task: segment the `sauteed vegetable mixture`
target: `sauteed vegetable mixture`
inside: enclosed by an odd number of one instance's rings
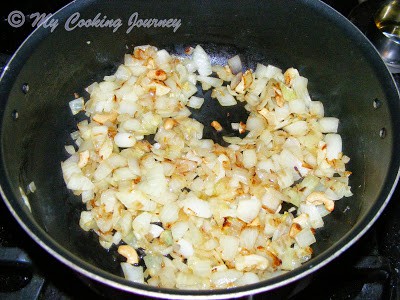
[[[65,146],[70,157],[61,163],[64,179],[68,188],[81,197],[87,209],[81,212],[80,225],[84,231],[94,230],[104,248],[115,247],[122,257],[122,271],[128,280],[160,287],[184,289],[201,289],[224,288],[249,284],[292,270],[311,258],[316,229],[324,226],[323,218],[333,211],[337,200],[352,195],[349,184],[350,172],[344,167],[350,158],[342,153],[342,138],[337,132],[339,124],[338,118],[324,116],[324,107],[321,101],[312,101],[307,88],[307,81],[294,67],[284,71],[274,66],[258,64],[255,70],[244,70],[239,56],[232,57],[225,66],[211,65],[209,56],[199,44],[194,48],[186,48],[188,57],[180,58],[151,46],[135,47],[133,54],[125,54],[124,62],[113,75],[105,76],[102,82],[92,84],[86,89],[90,96],[87,102],[81,97],[69,102],[73,114],[83,111],[88,119],[77,124],[78,130],[71,135],[76,145]],[[215,131],[224,130],[218,120],[206,125],[191,117],[191,110],[200,109],[205,100],[198,95],[198,88],[205,90],[212,89],[212,101],[218,101],[221,106],[232,106],[241,101],[249,114],[247,120],[230,124],[238,136],[224,136],[225,145],[203,138],[203,126],[212,126]]]

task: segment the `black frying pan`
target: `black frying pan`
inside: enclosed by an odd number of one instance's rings
[[[230,298],[274,289],[304,277],[325,265],[346,250],[373,224],[388,202],[398,178],[400,158],[397,147],[400,137],[400,116],[399,96],[390,74],[376,51],[362,34],[347,20],[325,4],[316,0],[218,1],[89,1],[75,1],[54,15],[61,23],[51,34],[50,29],[38,28],[17,51],[2,76],[0,84],[1,140],[0,163],[1,192],[6,204],[14,216],[31,237],[47,251],[73,269],[91,279],[125,291],[167,298],[188,298],[199,297]],[[102,249],[93,233],[82,232],[78,224],[82,203],[65,188],[59,163],[67,157],[63,146],[71,143],[69,135],[75,128],[77,118],[71,116],[68,104],[75,92],[84,95],[83,87],[113,72],[122,61],[123,54],[142,44],[150,44],[181,55],[185,46],[201,44],[212,57],[213,62],[226,63],[227,58],[239,53],[246,67],[252,68],[259,62],[276,65],[283,69],[294,66],[309,80],[309,88],[312,98],[324,102],[327,115],[339,118],[345,153],[352,158],[348,167],[353,173],[350,182],[355,196],[338,201],[334,212],[325,219],[325,227],[317,231],[317,243],[314,247],[314,258],[296,270],[260,283],[239,288],[211,291],[185,291],[161,289],[129,282],[122,278],[117,255]],[[98,13],[114,19],[121,18],[123,25],[114,33],[108,28],[83,28],[66,31],[63,25],[74,12],[79,12],[82,19],[92,18]],[[209,127],[210,120],[218,119],[222,124],[244,118],[246,113],[241,106],[229,109],[231,119],[226,119],[226,112],[207,103],[195,118],[207,125],[206,135],[217,140],[221,137],[213,135]],[[134,28],[130,33],[126,33],[128,18],[137,11],[140,18],[176,18],[182,21],[181,27],[175,32],[170,28]],[[32,180],[38,188],[35,193],[28,195],[32,213],[23,202],[18,187],[25,189]],[[23,90],[23,84],[29,84],[29,91]]]

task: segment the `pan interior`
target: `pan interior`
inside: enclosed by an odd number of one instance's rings
[[[259,63],[275,65],[283,69],[295,66],[309,81],[309,89],[312,99],[323,101],[327,115],[340,118],[340,133],[343,139],[344,153],[352,159],[347,168],[353,172],[350,182],[354,196],[337,202],[335,211],[325,219],[326,226],[317,232],[317,243],[314,247],[315,257],[327,257],[343,245],[343,238],[349,239],[361,230],[357,226],[372,218],[384,202],[393,182],[398,158],[393,158],[393,144],[398,138],[395,128],[395,115],[399,115],[398,98],[386,69],[371,46],[341,17],[319,2],[307,1],[244,1],[238,6],[229,1],[196,3],[178,0],[173,2],[139,1],[95,1],[71,5],[57,15],[60,21],[65,20],[79,9],[81,19],[92,18],[99,12],[108,18],[121,19],[124,25],[113,33],[111,28],[78,28],[69,32],[60,26],[52,33],[42,28],[35,32],[13,60],[1,83],[3,116],[1,132],[3,188],[11,205],[22,220],[31,226],[39,226],[47,235],[72,256],[78,257],[92,265],[113,274],[121,275],[116,255],[101,248],[95,235],[81,230],[78,223],[82,205],[79,198],[66,190],[59,163],[67,158],[64,146],[72,143],[70,133],[75,130],[78,118],[71,115],[68,105],[76,93],[89,99],[84,88],[93,82],[102,80],[103,76],[111,74],[123,60],[123,55],[138,45],[150,44],[182,56],[184,47],[201,44],[215,63],[225,64],[231,56],[239,54],[246,67],[253,68]],[[144,18],[181,18],[182,25],[175,33],[172,28],[136,27],[130,33],[126,33],[128,20],[134,11]],[[28,196],[32,210],[31,214],[22,203],[18,187],[25,189],[32,180],[38,189]],[[195,117],[207,124],[207,112],[213,111],[212,107]],[[23,84],[29,84],[29,93],[22,92]],[[242,110],[234,108],[232,114],[242,114]],[[384,127],[386,134],[382,139],[379,133]],[[373,107],[377,99],[380,103],[379,109]],[[36,230],[36,235],[42,235],[41,230]]]

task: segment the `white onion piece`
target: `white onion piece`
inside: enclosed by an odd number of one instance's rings
[[[326,156],[328,160],[338,159],[339,155],[342,151],[342,140],[340,135],[338,134],[327,134],[324,139],[326,143],[327,146],[326,151]]]
[[[120,132],[115,135],[114,140],[115,143],[118,147],[125,148],[133,147],[135,145],[136,141],[135,137],[132,134],[128,133],[122,133]]]
[[[240,126],[240,123],[231,123],[231,126],[233,130],[239,130]]]
[[[218,88],[215,88],[213,91],[211,95],[213,98],[217,98],[221,106],[232,106],[237,104],[237,102],[235,98],[229,93],[228,89],[224,86]]]
[[[256,70],[255,73],[256,78],[260,79],[261,78],[268,78],[266,79],[274,78],[278,79],[278,78],[282,79],[283,77],[282,70],[274,66],[270,65],[266,66],[262,64],[257,64]]]
[[[243,164],[245,168],[251,168],[255,166],[257,162],[257,155],[255,149],[247,149],[243,151]]]
[[[137,176],[131,172],[131,170],[127,167],[123,168],[119,168],[114,171],[113,176],[114,180],[120,181],[125,180],[132,180],[136,178]]]
[[[237,237],[224,235],[220,237],[219,243],[220,245],[222,258],[226,260],[233,260],[235,257],[238,251],[239,247],[239,240]]]
[[[171,61],[171,57],[170,55],[166,50],[162,49],[162,50],[157,51],[156,58],[155,60],[158,65],[163,65],[169,63],[170,59]]]
[[[78,98],[69,102],[69,106],[73,115],[75,115],[84,109],[84,100],[81,96],[80,98]]]
[[[121,263],[121,267],[123,271],[124,275],[125,278],[133,282],[142,283],[144,283],[144,278],[143,267],[139,266],[133,266],[128,263]]]
[[[311,258],[311,246],[315,241],[314,230],[324,225],[323,219],[334,206],[332,201],[352,195],[345,166],[350,160],[341,153],[341,137],[336,135],[339,123],[336,118],[324,118],[324,107],[321,101],[311,101],[307,88],[307,79],[300,76],[298,70],[291,68],[284,73],[275,66],[258,64],[256,70],[243,70],[239,56],[232,57],[226,66],[211,66],[211,60],[200,46],[184,52],[192,58],[179,58],[149,45],[135,47],[134,53],[125,56],[125,64],[120,66],[114,74],[106,74],[103,82],[94,83],[87,88],[91,98],[80,107],[89,119],[78,123],[78,130],[70,135],[79,149],[70,146],[65,149],[72,156],[61,164],[65,184],[80,196],[88,211],[82,212],[79,223],[84,231],[93,230],[99,237],[100,246],[108,249],[122,241],[134,249],[141,248],[146,249],[146,271],[124,267],[125,276],[151,286],[184,289],[228,288],[257,282],[295,268]],[[189,108],[200,109],[205,100],[197,96],[199,84],[203,89],[212,89],[211,96],[223,106],[230,106],[242,102],[248,113],[247,119],[232,119],[232,128],[245,136],[222,137],[230,145],[225,147],[203,138],[204,125],[192,118]],[[282,213],[283,201],[295,206]],[[148,135],[154,135],[154,143],[148,143]],[[329,198],[317,198],[322,192]]]
[[[237,73],[242,72],[242,63],[240,58],[239,55],[237,55],[229,59],[228,60],[228,65],[231,70],[232,73],[235,74],[239,74]]]
[[[197,66],[195,62],[192,60],[186,59],[183,61],[183,65],[184,64],[186,68],[189,73],[193,73],[197,70]]]
[[[70,145],[66,145],[65,148],[66,152],[71,155],[75,153],[76,152],[74,146]]]
[[[321,216],[322,217],[324,217],[328,215],[329,214],[331,213],[326,209],[324,205],[319,205],[315,208],[317,208],[318,212]]]
[[[303,161],[298,159],[292,152],[286,149],[283,149],[280,155],[280,163],[281,165],[286,167],[291,170],[294,173],[300,172],[301,176],[305,176],[308,174],[310,170],[304,167],[303,166]]]
[[[94,188],[94,184],[92,183],[90,179],[81,174],[73,174],[69,179],[67,182],[67,188],[74,190],[78,190],[82,191],[87,190],[91,190]]]
[[[146,212],[143,212],[137,216],[133,221],[132,223],[132,227],[136,236],[143,236],[149,233],[151,220],[152,217],[150,213]]]
[[[138,107],[136,103],[132,101],[128,100],[123,100],[119,103],[118,112],[121,114],[128,114],[132,116],[134,116],[134,115],[138,109]]]
[[[205,218],[209,218],[213,215],[212,214],[209,203],[194,196],[190,196],[184,200],[184,210],[190,214],[190,212],[194,213],[197,217]]]
[[[223,82],[223,80],[221,79],[212,77],[204,76],[199,75],[198,77],[197,75],[197,80],[201,82],[209,85],[213,87],[218,87],[222,86]]]
[[[179,206],[178,206],[174,203],[167,203],[169,204],[165,204],[161,210],[159,217],[161,222],[164,224],[172,223],[178,220],[179,214]]]
[[[282,121],[289,117],[290,113],[289,106],[287,105],[282,106],[284,107],[276,107],[275,110],[275,117],[277,121]]]
[[[310,105],[311,101],[307,87],[308,83],[308,79],[304,77],[300,76],[293,79],[292,84],[294,90],[297,96],[305,101],[305,103],[308,107]]]
[[[237,217],[247,223],[249,223],[254,220],[257,216],[261,207],[261,202],[255,197],[253,196],[249,199],[244,199],[239,201],[237,209]]]
[[[302,229],[295,237],[295,239],[299,246],[303,248],[311,245],[312,244],[316,242],[315,236],[313,234],[310,229]]]
[[[303,100],[301,99],[294,99],[288,103],[290,110],[291,113],[302,114],[303,114],[307,113],[307,109],[305,104]]]
[[[246,269],[252,269],[254,268],[260,270],[265,270],[269,265],[268,260],[264,257],[260,255],[253,254],[249,254],[251,255],[239,256],[237,257],[235,261],[235,268],[240,271],[242,271]]]
[[[160,235],[164,230],[163,228],[159,226],[154,224],[150,224],[150,226],[149,233],[153,236],[151,237],[156,238],[160,236]]]
[[[167,181],[164,175],[163,166],[159,163],[150,163],[146,171],[142,176],[141,182],[137,186],[141,191],[151,196],[154,201],[161,203],[165,203],[165,198],[159,196],[164,195],[165,196],[167,189]]]
[[[322,102],[318,101],[311,101],[309,105],[310,114],[319,117],[323,117],[324,115],[324,107]]]
[[[245,273],[244,273],[242,277],[235,281],[235,285],[238,286],[242,286],[246,285],[260,282],[260,280],[258,276],[255,273],[247,272]]]
[[[312,227],[315,229],[322,227],[323,227],[324,223],[320,214],[315,206],[310,204],[301,204],[299,207],[299,212],[308,214],[309,220],[309,221]]]
[[[197,96],[192,96],[189,100],[187,104],[187,106],[192,108],[199,109],[200,109],[204,102],[204,98],[196,97]]]
[[[284,127],[283,129],[293,136],[304,136],[308,131],[309,130],[308,125],[306,121],[298,121]]]
[[[91,229],[93,229],[95,223],[94,218],[92,212],[88,211],[82,211],[80,217],[79,225],[83,230],[88,231]]]
[[[247,250],[253,249],[254,246],[258,237],[259,233],[258,229],[253,227],[248,227],[243,230],[242,231],[240,235],[240,245],[242,248],[249,249]]]
[[[85,203],[86,203],[94,198],[94,191],[92,190],[85,190],[87,191],[82,191],[82,202]]]
[[[261,199],[263,207],[268,209],[273,212],[277,212],[281,205],[282,201],[280,197],[276,197],[276,195],[269,192],[269,190],[268,189]]]
[[[124,82],[128,80],[131,76],[131,74],[130,69],[123,65],[120,65],[117,70],[115,74],[114,75],[116,80]]]
[[[235,90],[237,86],[238,86],[242,79],[243,73],[241,72],[237,73],[232,79],[230,85],[229,84],[230,89]],[[236,96],[236,93],[234,91],[230,94],[233,94],[233,92]],[[244,88],[244,85],[241,87]]]
[[[323,133],[337,133],[339,123],[339,119],[332,117],[326,117],[319,119],[318,122],[320,126],[322,134]]]
[[[96,82],[94,82],[87,87],[85,89],[89,94],[93,94],[92,93],[95,87],[98,87],[98,83]]]
[[[267,160],[259,161],[256,166],[258,168],[256,169],[262,170],[268,172],[268,173],[272,171],[276,171],[276,168],[272,160],[270,159]]]
[[[246,130],[253,131],[251,130],[256,130],[260,131],[264,129],[266,124],[265,120],[263,118],[256,116],[250,115],[247,120],[246,123]]]
[[[240,278],[241,278],[243,273],[239,271],[231,269],[227,270],[223,270],[215,272],[211,275],[211,282],[217,287],[226,287],[233,283]]]
[[[171,228],[171,232],[174,239],[174,240],[178,240],[181,238],[182,238],[189,228],[189,226],[188,222],[181,221],[173,224]]]
[[[192,256],[194,252],[193,247],[191,243],[184,239],[179,239],[177,243],[180,246],[179,251],[180,254],[185,257],[188,258]]]
[[[197,45],[194,50],[193,53],[193,60],[196,64],[197,66],[197,70],[201,76],[208,76],[212,74],[212,69],[210,59],[206,52],[204,50],[200,45]]]
[[[211,261],[209,260],[203,260],[192,256],[188,259],[187,263],[189,267],[193,272],[196,275],[202,277],[206,277],[206,278],[210,277],[211,273]]]
[[[105,211],[108,212],[112,212],[117,200],[115,195],[115,191],[109,189],[103,192],[100,198],[101,202],[101,203],[105,205]]]
[[[329,188],[324,191],[328,198],[330,198],[330,199],[335,201],[341,199],[341,197],[340,197],[333,191],[331,191],[333,190]]]
[[[103,80],[106,81],[107,81],[111,82],[116,80],[116,79],[115,75],[111,75],[109,76],[104,76]]]

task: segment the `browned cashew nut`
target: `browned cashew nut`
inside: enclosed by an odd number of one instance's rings
[[[334,209],[334,201],[328,198],[325,193],[321,192],[312,192],[308,197],[307,195],[306,201],[311,203],[315,205],[319,205],[324,204],[325,208],[330,212],[332,212]]]

